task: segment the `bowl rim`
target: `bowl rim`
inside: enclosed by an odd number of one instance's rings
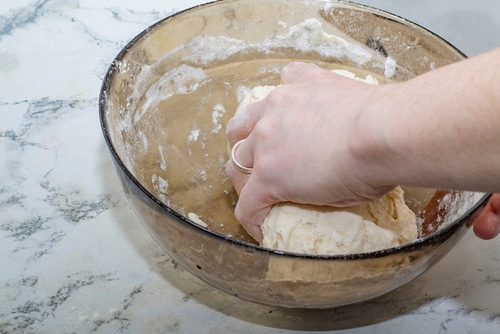
[[[455,221],[433,233],[404,244],[390,248],[370,252],[334,255],[326,254],[310,254],[298,253],[266,248],[256,244],[232,238],[209,229],[194,222],[162,202],[140,183],[134,176],[117,153],[110,136],[106,117],[108,92],[116,72],[119,70],[118,64],[122,61],[137,42],[166,22],[176,17],[203,7],[213,6],[221,3],[245,1],[250,0],[215,0],[194,6],[171,14],[151,25],[130,40],[115,57],[106,71],[99,94],[99,117],[102,132],[109,151],[117,166],[136,187],[149,199],[181,223],[186,223],[200,233],[207,233],[211,236],[233,244],[240,247],[244,247],[277,256],[283,256],[300,259],[335,260],[353,260],[377,258],[389,255],[419,250],[429,247],[442,240],[446,240],[464,225],[472,215],[485,204],[491,194],[486,193]],[[442,37],[420,25],[393,13],[384,10],[350,1],[336,0],[315,0],[321,2],[338,3],[356,10],[363,10],[406,25],[410,25],[424,31],[447,45],[463,57],[468,58],[465,54]]]

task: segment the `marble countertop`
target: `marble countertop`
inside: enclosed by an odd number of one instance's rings
[[[252,304],[214,289],[182,269],[155,244],[129,206],[107,153],[98,118],[98,97],[102,79],[111,61],[129,40],[155,22],[177,11],[202,3],[202,1],[135,0],[2,0],[0,6],[0,333],[262,333],[336,332],[345,333],[500,333],[500,238],[490,241],[480,241],[471,233],[438,265],[408,285],[390,294],[362,304],[322,311],[286,310]],[[410,19],[442,36],[470,56],[500,46],[500,4],[495,0],[377,0],[359,2],[381,8]]]

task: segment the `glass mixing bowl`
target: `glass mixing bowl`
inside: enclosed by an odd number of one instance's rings
[[[487,199],[488,194],[424,189],[406,189],[407,202],[417,214],[421,225],[420,238],[408,244],[377,252],[339,256],[304,255],[265,249],[256,244],[235,219],[233,212],[237,197],[225,174],[227,157],[225,127],[245,93],[254,86],[278,84],[281,68],[291,60],[311,62],[328,69],[347,69],[361,76],[371,74],[382,83],[406,80],[420,74],[463,59],[464,55],[439,37],[409,21],[382,11],[356,4],[337,1],[267,0],[215,1],[172,15],[152,26],[133,39],[114,60],[105,77],[100,98],[100,116],[104,137],[131,204],[150,233],[169,255],[193,274],[212,285],[233,295],[259,303],[294,308],[327,308],[359,302],[381,295],[404,285],[424,272],[446,254],[466,232],[466,224],[470,217]]]

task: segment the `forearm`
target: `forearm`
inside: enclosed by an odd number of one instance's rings
[[[380,94],[361,117],[360,132],[370,145],[358,146],[355,151],[356,156],[367,168],[366,175],[374,178],[374,184],[379,185],[399,184],[413,186],[477,190],[494,192],[500,189],[500,48],[486,54],[430,72],[404,83],[392,84],[381,87]]]

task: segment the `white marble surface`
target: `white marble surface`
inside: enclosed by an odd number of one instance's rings
[[[136,0],[0,0],[0,333],[264,333],[314,332],[371,333],[500,333],[500,238],[487,242],[476,239],[471,233],[436,267],[400,290],[364,304],[325,311],[285,310],[248,303],[214,289],[192,276],[177,265],[154,243],[128,205],[107,154],[98,119],[98,94],[105,71],[116,54],[131,38],[161,18],[203,1]],[[495,0],[420,0],[376,0],[360,2],[378,7],[411,19],[441,35],[470,56],[500,45],[500,4]]]

